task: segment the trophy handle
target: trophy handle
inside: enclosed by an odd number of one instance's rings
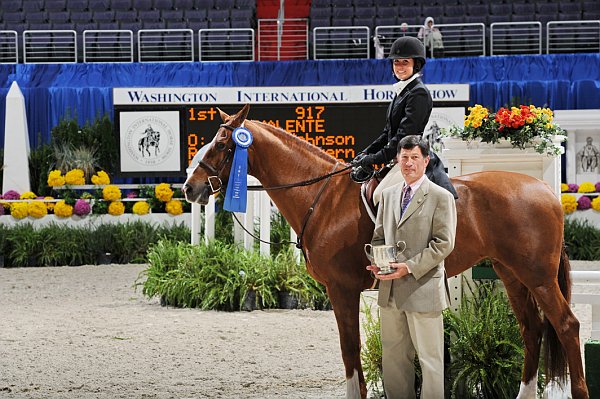
[[[405,251],[407,246],[405,241],[399,241],[396,243],[397,253],[398,254],[399,254]]]
[[[372,254],[372,245],[369,243],[364,245],[364,251],[369,261],[373,263],[374,262],[374,258]]]

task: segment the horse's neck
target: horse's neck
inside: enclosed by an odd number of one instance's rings
[[[265,188],[304,181],[327,174],[332,171],[334,166],[337,162],[333,159],[323,155],[318,149],[299,143],[291,136],[280,132],[272,134],[255,135],[251,159],[251,174],[258,179]],[[317,195],[318,191],[326,181],[322,181],[315,184],[303,187],[272,190],[267,192],[279,210],[296,232],[300,231],[305,216]]]

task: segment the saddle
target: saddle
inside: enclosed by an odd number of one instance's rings
[[[377,207],[373,201],[373,195],[375,190],[379,184],[391,169],[391,167],[386,165],[382,168],[376,171],[372,178],[361,184],[361,198],[369,215],[373,222],[375,222],[377,213]]]

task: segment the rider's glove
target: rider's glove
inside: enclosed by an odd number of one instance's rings
[[[375,155],[373,154],[369,154],[359,153],[352,161],[352,165],[357,166],[361,166],[365,167],[368,166],[372,166],[375,162]]]

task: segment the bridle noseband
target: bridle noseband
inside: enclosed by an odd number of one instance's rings
[[[223,185],[220,175],[224,169],[227,165],[232,156],[233,152],[231,148],[227,148],[227,152],[225,156],[216,168],[208,164],[201,159],[198,163],[198,165],[209,173],[208,179],[208,183],[210,187],[213,194],[219,193],[222,189]],[[232,126],[225,124],[220,124],[220,128],[225,128],[231,131],[235,130]],[[222,151],[226,150],[225,149],[221,150]]]

